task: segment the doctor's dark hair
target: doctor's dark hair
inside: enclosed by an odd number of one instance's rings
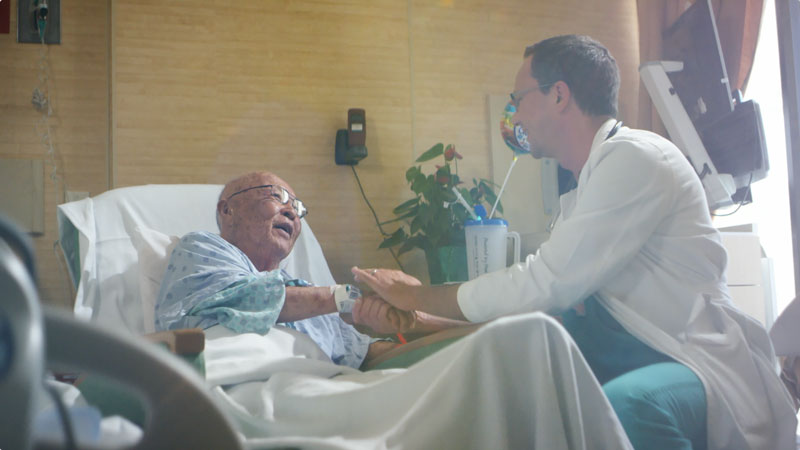
[[[608,50],[600,43],[588,36],[574,35],[563,35],[543,40],[525,49],[524,58],[533,55],[531,66],[531,75],[543,88],[539,88],[545,95],[556,81],[565,81],[581,110],[592,116],[617,116],[618,94],[620,81],[617,63]]]

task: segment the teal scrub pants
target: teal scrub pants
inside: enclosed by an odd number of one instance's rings
[[[627,332],[593,296],[584,302],[585,314],[579,314],[573,309],[562,315],[563,324],[574,339],[602,387],[635,449],[706,449],[706,395],[701,382],[690,369],[648,346]]]

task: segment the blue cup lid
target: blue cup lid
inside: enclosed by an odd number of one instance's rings
[[[465,221],[465,226],[478,226],[499,225],[503,225],[507,227],[509,223],[505,219],[499,218],[493,218],[495,219],[473,220],[469,220]]]

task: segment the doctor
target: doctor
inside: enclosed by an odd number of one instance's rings
[[[577,188],[561,197],[562,211],[549,240],[523,262],[457,286],[412,286],[407,275],[393,270],[352,268],[355,276],[396,307],[476,322],[534,310],[562,315],[564,327],[570,332],[602,386],[635,448],[691,449],[794,448],[796,421],[791,400],[779,380],[771,344],[763,327],[733,307],[725,283],[726,254],[717,231],[712,225],[701,182],[681,152],[666,139],[646,131],[627,128],[616,119],[619,76],[615,60],[603,45],[586,36],[567,35],[547,39],[527,48],[510,98],[518,110],[512,121],[526,129],[534,158],[554,157],[578,179]]]

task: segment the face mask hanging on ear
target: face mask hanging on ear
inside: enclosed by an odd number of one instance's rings
[[[516,156],[531,153],[527,133],[521,125],[512,123],[511,120],[516,111],[515,107],[510,101],[506,106],[504,112],[504,116],[500,124],[501,134],[507,146],[514,152]]]

